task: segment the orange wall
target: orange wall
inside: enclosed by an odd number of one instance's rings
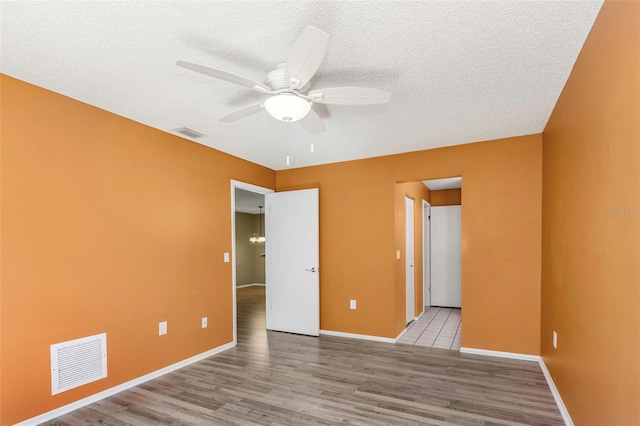
[[[465,184],[462,214],[462,288],[463,324],[462,345],[466,347],[533,354],[539,354],[540,336],[540,287],[542,146],[540,134],[424,151],[276,172],[277,190],[285,190],[320,187],[320,260],[322,267],[321,284],[321,329],[395,338],[403,328],[405,284],[396,273],[395,206],[395,183],[458,176],[462,176]],[[349,298],[358,300],[358,310],[349,310]]]
[[[0,425],[3,425],[2,390],[2,379],[3,375],[2,364],[2,286],[2,252],[2,211],[1,207],[2,203],[2,146],[3,145],[2,140],[2,120],[0,119]],[[2,115],[3,107],[3,103],[1,96],[0,97],[0,118]],[[2,93],[2,87],[3,79],[0,78],[0,94]]]
[[[431,206],[442,206],[461,205],[462,196],[460,187],[455,189],[450,189],[431,191]]]
[[[423,300],[423,265],[422,261],[423,253],[423,215],[422,200],[429,201],[431,191],[420,181],[415,182],[401,183],[395,184],[395,224],[394,237],[396,250],[400,250],[401,256],[395,263],[395,278],[396,282],[406,283],[406,227],[405,196],[414,199],[414,210],[413,214],[414,220],[414,309],[413,316],[418,317],[424,309]],[[406,324],[406,284],[402,289],[402,294],[398,294],[396,298],[395,319],[395,324]]]
[[[13,424],[232,341],[232,286],[231,263],[223,263],[223,252],[231,252],[231,178],[266,187],[275,187],[275,172],[268,169],[2,75],[1,245],[3,249],[1,261],[2,390],[1,424]],[[51,397],[49,358],[49,344],[104,332],[108,334],[109,378]],[[168,321],[168,335],[158,337],[158,321]],[[209,317],[209,329],[200,328],[200,317]]]
[[[640,82],[640,2],[621,2],[605,1],[543,134],[543,247],[541,352],[574,422],[578,425],[640,425]],[[551,339],[553,329],[558,332],[558,349],[553,349]],[[611,216],[609,212],[620,212],[621,216]]]

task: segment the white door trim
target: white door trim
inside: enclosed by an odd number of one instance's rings
[[[423,265],[423,310],[425,306],[430,306],[430,288],[431,282],[430,278],[431,268],[430,258],[431,246],[430,221],[428,217],[430,214],[431,204],[425,200],[422,200],[423,228],[423,255],[422,259]]]
[[[235,189],[240,189],[262,194],[266,194],[275,192],[275,190],[231,179],[231,249],[232,283],[232,300],[233,322],[233,340],[234,346],[237,342],[237,311],[236,288],[236,246],[235,242],[236,238],[235,225]],[[267,213],[265,211],[265,218]]]
[[[406,311],[406,324],[415,319],[415,200],[409,196],[405,196],[405,265]]]

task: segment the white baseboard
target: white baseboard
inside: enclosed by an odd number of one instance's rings
[[[544,375],[548,385],[553,395],[557,405],[565,423],[565,425],[570,426],[574,425],[567,409],[554,382],[552,377],[546,366],[543,359],[540,357],[539,364],[541,369]]]
[[[398,334],[394,340],[395,343],[397,343],[406,332],[407,332],[408,328],[406,328],[399,334]]]
[[[248,284],[236,286],[236,288],[244,288],[254,286],[266,286],[266,284],[260,283],[251,283],[253,284]]]
[[[542,358],[538,355],[534,355],[517,353],[496,351],[490,350],[469,348],[463,347],[460,350],[461,353],[489,356],[505,358],[521,360],[538,362]]]
[[[463,353],[490,356],[538,362],[543,374],[555,400],[566,426],[573,426],[573,422],[565,405],[545,364],[541,356],[515,353],[468,348],[463,347],[459,352]]]
[[[394,340],[396,344],[397,343],[403,335],[407,332],[408,328],[407,326]],[[417,321],[425,314],[426,310],[423,310],[423,311],[419,316],[414,318],[413,321],[413,322]]]
[[[323,335],[342,337],[357,339],[375,341],[380,342],[391,343],[395,343],[395,338],[390,338],[375,336],[359,334],[341,332],[326,330],[320,330],[320,334]]]
[[[129,381],[74,402],[26,420],[16,424],[13,426],[35,426],[93,403],[143,383],[174,371],[219,353],[235,346],[236,342],[231,342],[226,344],[194,356]]]

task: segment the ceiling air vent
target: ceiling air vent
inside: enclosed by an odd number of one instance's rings
[[[204,134],[195,131],[186,127],[180,127],[182,128],[172,129],[176,132],[183,135],[193,139],[196,139],[205,136]]]

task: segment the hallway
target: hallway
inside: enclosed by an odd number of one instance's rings
[[[437,348],[454,350],[459,351],[461,347],[461,308],[426,307],[426,311],[418,320],[413,322],[409,327],[406,333],[399,339],[398,343]]]

